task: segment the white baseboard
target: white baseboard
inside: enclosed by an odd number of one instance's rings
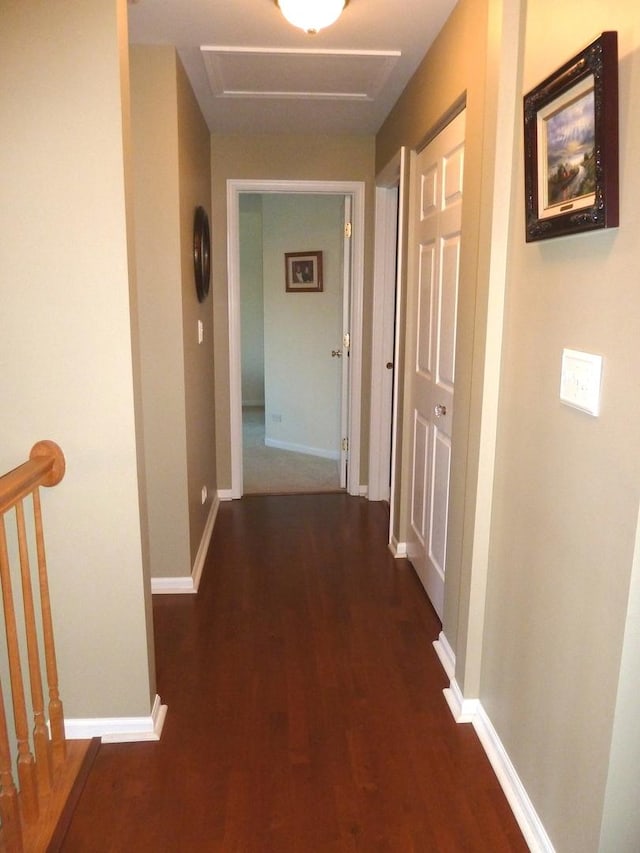
[[[151,579],[151,586],[152,594],[195,594],[197,591],[192,576],[180,576],[176,577],[160,577]]]
[[[192,570],[191,576],[167,577],[151,578],[151,589],[153,594],[193,594],[197,593],[216,518],[220,503],[219,495],[215,495],[210,510]]]
[[[556,853],[553,845],[510,759],[506,750],[482,705],[478,701],[478,710],[472,722],[477,734],[486,753],[530,849],[534,853]]]
[[[360,485],[358,488],[358,496],[360,497],[367,498],[368,496],[368,486],[366,485]]]
[[[217,493],[220,502],[226,501],[230,501],[236,498],[235,497],[232,489],[219,489]]]
[[[156,695],[153,707],[149,716],[141,717],[95,718],[88,718],[64,719],[65,735],[69,740],[99,738],[104,743],[151,741],[159,741],[160,739],[167,711],[167,706],[161,704],[160,696]]]
[[[198,590],[212,535],[216,519],[220,504],[220,497],[216,494],[213,498],[210,510],[198,550],[192,571],[192,577],[195,593]]]
[[[452,677],[450,688],[443,690],[444,695],[456,722],[472,724],[500,784],[531,853],[555,853],[554,848],[506,750],[479,699],[465,699],[456,680]]]
[[[315,448],[270,438],[265,438],[265,446],[273,448],[300,453],[317,457],[338,461],[340,457],[339,451],[326,450],[321,448]]]
[[[450,686],[443,693],[456,722],[472,724],[503,790],[516,820],[532,853],[554,853],[554,848],[532,803],[499,737],[479,699],[465,699],[455,678],[455,654],[442,631],[437,640],[432,644],[450,680]]]
[[[446,674],[451,682],[455,677],[455,655],[443,631],[441,631],[437,640],[433,642],[433,646]]]
[[[388,546],[394,558],[407,558],[407,548],[406,543],[402,543],[398,542],[396,538],[392,537],[391,541],[390,541]]]
[[[444,690],[443,693],[454,718],[457,723],[472,723],[475,716],[478,712],[480,701],[476,699],[465,699],[455,678],[450,681],[450,687]]]

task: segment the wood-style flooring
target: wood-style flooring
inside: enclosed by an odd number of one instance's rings
[[[61,850],[67,853],[219,852],[232,853],[330,853],[338,851],[437,853],[523,851],[528,850],[472,726],[455,724],[441,691],[448,683],[431,644],[441,627],[409,564],[392,558],[386,546],[386,506],[341,494],[251,498],[221,505],[198,596],[155,596],[154,604],[158,693],[169,710],[160,742],[102,745]]]

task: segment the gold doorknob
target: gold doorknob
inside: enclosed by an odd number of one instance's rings
[[[342,356],[342,350],[332,350],[331,355],[335,358],[341,358]]]

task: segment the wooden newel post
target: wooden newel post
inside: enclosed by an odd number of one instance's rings
[[[66,755],[66,745],[63,708],[59,693],[58,676],[46,561],[39,488],[33,492],[34,514],[38,571],[46,668],[49,693],[49,714],[54,762],[56,768],[63,763]],[[42,485],[49,487],[56,485],[62,480],[65,472],[65,459],[62,451],[53,441],[42,441],[33,446],[30,456],[32,460],[47,458],[52,462],[46,478],[42,480]]]

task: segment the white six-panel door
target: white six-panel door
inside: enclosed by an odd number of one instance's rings
[[[407,541],[407,554],[441,620],[443,612],[451,449],[451,428],[454,406],[456,312],[459,280],[465,115],[463,111],[424,149],[414,157],[411,181],[410,258],[407,330],[409,338],[408,385],[412,431],[412,466],[410,508],[410,529]]]

